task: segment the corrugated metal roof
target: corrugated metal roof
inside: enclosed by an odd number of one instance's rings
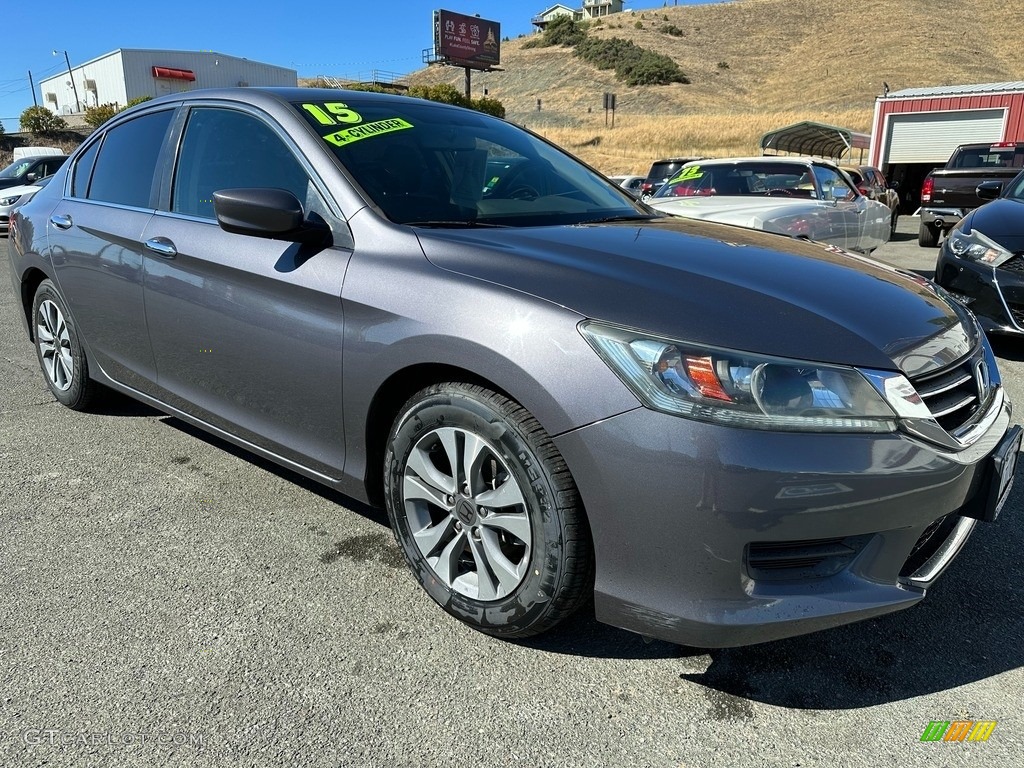
[[[1024,81],[981,84],[971,84],[922,88],[910,88],[888,93],[885,98],[909,98],[966,95],[970,94],[1024,91]]]
[[[760,143],[762,151],[772,150],[825,157],[838,158],[853,148],[869,148],[870,135],[854,132],[844,128],[811,121],[805,121],[765,133],[762,137]]]

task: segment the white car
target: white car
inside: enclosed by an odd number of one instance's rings
[[[645,176],[633,175],[618,175],[616,176],[610,176],[609,179],[630,193],[634,197],[639,198],[641,190],[641,186],[645,180]]]
[[[0,233],[6,234],[9,229],[9,223],[14,210],[27,202],[40,190],[48,184],[52,176],[47,176],[30,184],[0,189]]]
[[[825,242],[847,250],[869,253],[889,239],[891,213],[888,207],[861,194],[845,173],[832,163],[814,158],[770,156],[696,161],[685,165],[648,201],[649,205],[672,215],[732,224]]]

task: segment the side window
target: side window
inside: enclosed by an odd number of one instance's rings
[[[173,110],[164,110],[139,117],[114,127],[105,135],[93,172],[87,195],[90,200],[109,202],[135,207],[150,207],[150,199],[160,151],[173,115]]]
[[[52,175],[54,173],[63,165],[66,160],[66,157],[55,157],[52,159],[47,161],[44,166],[39,175],[40,177]]]
[[[292,193],[305,208],[309,208],[310,181],[305,169],[279,136],[264,122],[248,113],[222,108],[197,108],[192,110],[186,126],[174,180],[171,208],[173,212],[214,220],[213,193],[221,189],[262,187],[283,189]]]
[[[102,141],[96,141],[79,157],[72,172],[71,197],[76,198],[86,198],[89,180],[101,142]]]
[[[814,165],[814,173],[820,187],[825,200],[852,200],[857,196],[855,192],[843,178],[835,171],[829,168]]]

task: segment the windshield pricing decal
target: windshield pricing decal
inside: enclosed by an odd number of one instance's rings
[[[668,183],[676,183],[687,180],[701,178],[703,175],[700,166],[691,166],[682,169],[676,176],[671,179]]]
[[[344,146],[363,139],[415,127],[402,118],[392,118],[345,128],[323,136],[326,141],[336,146]],[[305,103],[301,107],[310,114],[320,125],[327,126],[362,123],[363,117],[343,102],[329,102],[321,104]]]
[[[406,129],[413,128],[412,124],[400,118],[393,118],[344,129],[324,136],[325,140],[339,147],[367,138]]]

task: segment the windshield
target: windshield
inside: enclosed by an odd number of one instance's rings
[[[9,179],[20,179],[27,171],[32,164],[33,160],[16,161],[2,170],[0,170],[0,178]]]
[[[659,198],[706,196],[767,196],[817,198],[814,180],[807,166],[798,164],[768,163],[749,162],[712,165],[690,164],[684,167],[661,188],[654,197]]]
[[[1020,202],[1024,202],[1024,173],[1021,173],[1008,184],[1006,190],[1003,195],[1006,198]]]
[[[987,147],[975,147],[961,148],[954,158],[952,168],[996,168],[1000,167],[1015,168],[1024,167],[1024,145],[1015,145],[1003,146],[996,145]]]
[[[344,94],[345,101],[302,101],[292,105],[305,117],[371,200],[394,222],[435,226],[527,226],[573,224],[610,218],[651,216],[624,191],[558,149],[514,125],[480,113],[448,108],[410,98],[362,99],[356,94]]]

